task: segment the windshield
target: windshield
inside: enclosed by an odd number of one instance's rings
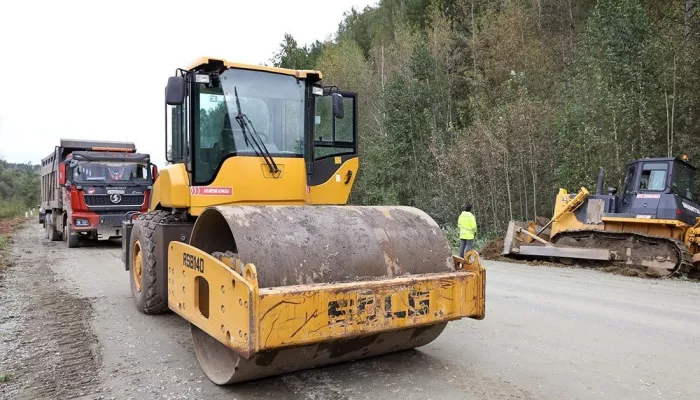
[[[304,110],[305,86],[303,80],[297,80],[294,76],[250,70],[230,69],[220,75],[220,88],[208,88],[203,84],[198,84],[199,115],[195,137],[195,178],[198,183],[210,181],[223,158],[231,154],[242,156],[253,156],[260,155],[260,151],[255,147],[254,140],[260,141],[273,157],[304,157]],[[244,132],[236,119],[238,112],[236,101],[236,91],[240,102],[240,112],[246,116],[254,129],[246,128]]]
[[[73,181],[83,183],[91,182],[108,183],[125,183],[129,182],[138,183],[147,183],[149,178],[148,166],[144,163],[99,162],[81,162],[73,168]]]

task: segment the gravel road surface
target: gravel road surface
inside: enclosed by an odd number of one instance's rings
[[[195,399],[476,399],[700,399],[700,283],[623,277],[588,270],[487,262],[487,315],[484,321],[465,320],[450,323],[443,334],[431,344],[415,350],[228,387],[218,387],[207,380],[196,362],[188,325],[176,315],[146,316],[137,312],[132,303],[128,276],[121,263],[119,242],[68,250],[64,242],[48,242],[40,225],[30,222],[16,232],[9,256],[12,265],[0,270],[0,397],[16,399],[64,398],[105,399]]]

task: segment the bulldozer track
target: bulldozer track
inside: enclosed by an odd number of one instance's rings
[[[603,239],[609,241],[626,241],[630,239],[649,244],[665,245],[670,245],[675,251],[676,262],[673,268],[669,269],[670,274],[667,276],[676,277],[680,276],[689,277],[694,268],[692,261],[692,255],[682,241],[676,239],[659,237],[637,233],[627,232],[611,232],[592,230],[578,230],[559,233],[552,237],[552,242],[556,243],[563,238],[568,237],[576,240],[587,239]],[[630,264],[623,258],[600,263],[611,265],[617,264],[639,269],[645,270],[650,267],[638,264]],[[614,251],[615,246],[604,246]]]

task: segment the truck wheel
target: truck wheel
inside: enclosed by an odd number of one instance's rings
[[[72,226],[69,224],[67,224],[64,231],[65,240],[69,248],[75,248],[79,247],[79,235],[72,235]]]
[[[47,238],[52,241],[58,241],[62,238],[60,238],[60,233],[55,229],[54,218],[53,214],[52,214],[50,219],[47,223]]]
[[[51,235],[49,221],[50,223],[49,218],[51,218],[47,216],[47,218],[44,223],[45,235],[46,239],[51,240]]]
[[[129,243],[130,249],[129,265],[131,289],[137,309],[145,314],[159,314],[168,311],[167,300],[158,295],[156,288],[157,279],[167,279],[167,276],[157,277],[155,231],[156,225],[169,216],[168,212],[159,210],[145,214],[134,222]]]

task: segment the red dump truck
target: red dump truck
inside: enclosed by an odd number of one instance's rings
[[[54,151],[42,160],[41,171],[41,206],[46,213],[44,224],[48,239],[55,241],[63,239],[70,248],[78,247],[81,238],[103,240],[122,237],[121,225],[131,211],[147,211],[150,194],[154,180],[157,175],[157,167],[150,162],[149,154],[137,153],[134,143],[122,142],[77,140],[62,139]]]

